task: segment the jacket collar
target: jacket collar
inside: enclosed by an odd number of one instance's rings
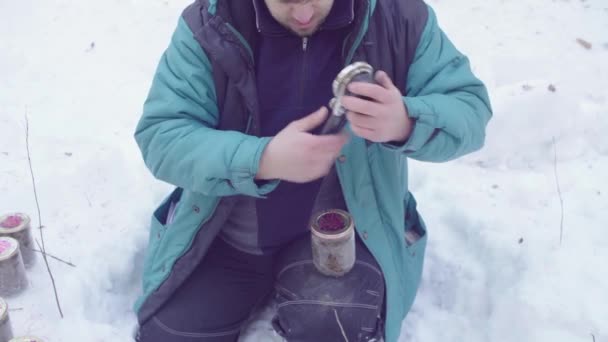
[[[354,21],[355,13],[355,0],[335,0],[331,10],[323,24],[321,25],[320,30],[331,30],[345,27]],[[256,25],[258,32],[267,35],[276,36],[290,34],[290,31],[284,27],[272,17],[266,5],[264,0],[252,0],[254,5],[256,17]]]

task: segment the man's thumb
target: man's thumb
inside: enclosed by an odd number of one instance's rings
[[[293,126],[299,131],[304,131],[308,132],[313,130],[324,122],[327,116],[328,112],[327,108],[323,106],[323,107],[303,118],[293,122]]]

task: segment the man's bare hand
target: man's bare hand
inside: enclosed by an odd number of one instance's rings
[[[327,108],[323,107],[315,112],[299,120],[293,121],[276,135],[267,145],[262,155],[258,173],[255,179],[278,179],[298,183],[306,183],[325,176],[329,171],[344,145],[348,139],[348,135],[344,133],[333,135],[316,135],[308,133],[325,122],[328,112]]]
[[[344,107],[348,110],[347,114],[347,118],[350,122],[352,131],[358,136],[373,142],[383,143],[392,141],[403,142],[408,138],[411,133],[413,126],[413,120],[409,118],[408,114],[406,110],[400,90],[394,85],[388,75],[382,71],[378,71],[375,76],[376,81],[380,85],[360,82],[355,82],[349,85],[349,89],[352,93],[373,99],[373,101],[369,101],[352,96],[344,96],[341,102]]]

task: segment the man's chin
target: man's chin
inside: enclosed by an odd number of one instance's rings
[[[307,37],[312,35],[317,32],[318,28],[319,30],[320,25],[316,25],[307,28],[295,27],[291,26],[287,28],[290,30],[290,31],[298,36],[303,37]]]
[[[293,29],[292,27],[291,31],[295,34],[301,37],[308,37],[313,35],[318,29],[316,26],[315,28],[307,29]]]

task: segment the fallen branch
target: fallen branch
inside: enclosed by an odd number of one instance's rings
[[[553,140],[554,152],[554,172],[557,190],[560,202],[561,211],[560,224],[560,245],[562,244],[563,234],[564,211],[564,206],[562,194],[559,181],[557,170],[557,149],[555,140],[555,136],[551,139]]]
[[[49,266],[48,261],[46,254],[47,253],[43,253],[43,258],[45,262],[52,284],[54,291],[55,298],[56,302],[61,318],[63,318],[63,315],[59,301],[58,295],[54,278]],[[36,238],[36,243],[38,244],[39,248],[41,248],[40,244]]]
[[[44,239],[42,227],[43,227],[41,219],[40,208],[36,187],[36,183],[31,160],[31,156],[29,146],[29,124],[27,114],[25,115],[26,129],[26,146],[28,161],[33,187],[33,188],[38,215],[40,237],[42,243],[40,244],[37,239],[36,242],[42,252],[43,258],[48,272],[51,279],[54,293],[58,310],[62,319],[63,317],[63,313],[59,301],[57,290],[53,275],[49,265],[45,247],[44,243]]]
[[[52,258],[56,260],[72,267],[76,267],[77,266],[72,263],[61,259],[48,253],[46,253],[36,249],[31,249],[35,252],[37,252]]]

